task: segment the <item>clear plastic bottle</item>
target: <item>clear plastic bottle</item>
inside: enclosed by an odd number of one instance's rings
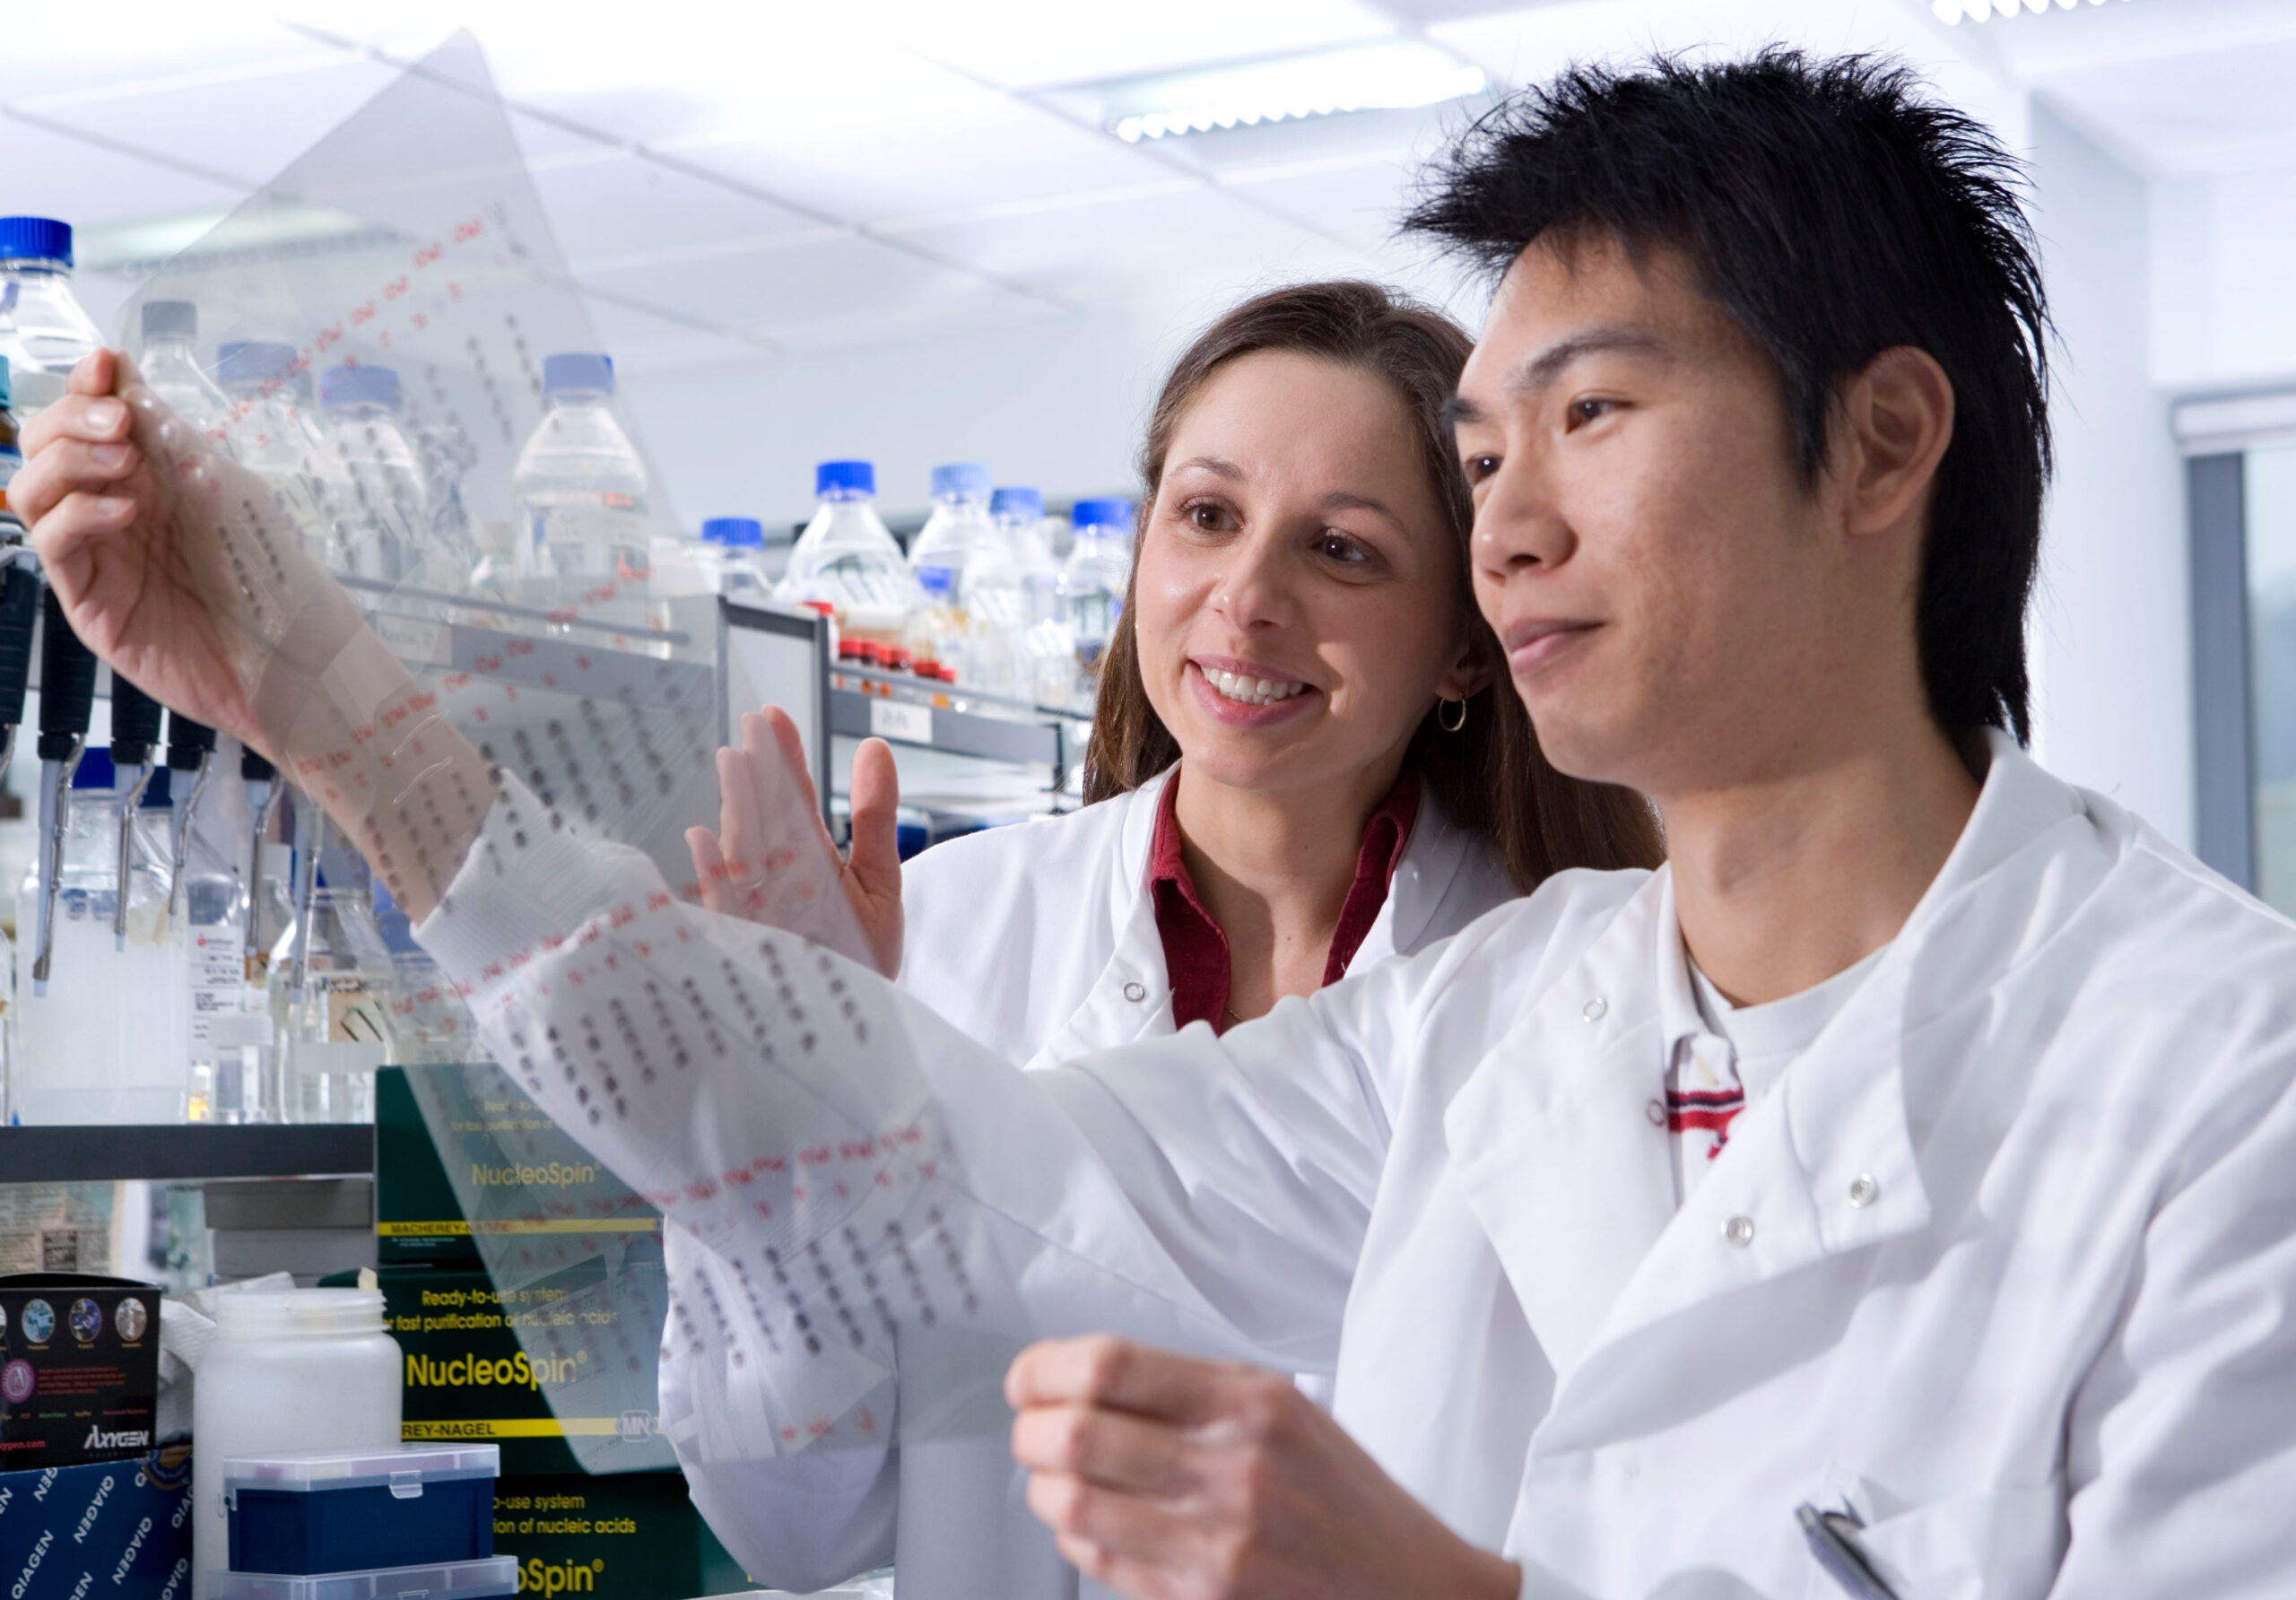
[[[184,1027],[187,1040],[192,1119],[236,1124],[271,1120],[261,1074],[262,1056],[247,1047],[257,1041],[245,1007],[245,885],[236,862],[240,818],[218,803],[222,796],[212,790],[185,831],[180,848],[181,874],[175,886],[174,914],[182,927],[182,956],[187,967]],[[171,787],[189,774],[170,772]],[[174,804],[182,806],[187,796],[177,793]]]
[[[272,949],[267,977],[268,1005],[276,1037],[284,1121],[344,1124],[373,1121],[376,1071],[390,1058],[390,1016],[397,988],[396,964],[374,915],[371,889],[361,863],[347,850],[323,850],[307,915],[293,921]]]
[[[955,666],[962,685],[991,694],[1013,691],[1013,646],[1018,631],[1018,573],[988,513],[990,473],[984,465],[962,463],[935,467],[932,476],[934,510],[912,543],[909,558],[925,599],[909,629],[909,643],[917,654]]]
[[[1068,709],[1074,698],[1076,667],[1074,633],[1061,610],[1059,587],[1061,568],[1047,541],[1041,493],[1033,488],[997,488],[991,499],[991,512],[1018,571],[1021,584],[1022,630],[1015,665],[1015,695],[1044,708]]]
[[[755,518],[735,517],[705,519],[700,530],[700,549],[693,552],[707,574],[713,592],[735,600],[763,601],[771,591],[761,568],[763,537],[762,525]]]
[[[543,365],[548,411],[518,457],[513,481],[513,498],[529,542],[530,592],[535,603],[596,621],[643,629],[649,622],[648,590],[651,528],[644,464],[611,409],[615,383],[611,358],[596,352],[549,355]]]
[[[0,356],[0,542],[22,537],[24,532],[21,520],[8,508],[7,489],[22,463],[19,427],[12,410],[12,386],[9,363],[4,356]]]
[[[889,645],[902,644],[909,613],[918,601],[918,588],[899,546],[875,511],[874,466],[865,460],[820,463],[816,470],[818,509],[793,547],[779,596],[791,604],[821,600],[832,605],[840,637]]]
[[[1070,631],[1075,665],[1072,706],[1090,707],[1097,691],[1099,666],[1121,612],[1128,583],[1132,553],[1133,512],[1131,503],[1120,498],[1079,500],[1073,509],[1074,542],[1059,578],[1061,615]]]
[[[51,219],[21,216],[0,218],[0,352],[12,365],[15,413],[25,422],[65,393],[66,378],[78,361],[102,343],[101,335],[70,288],[74,263],[73,230],[68,224]]]
[[[168,919],[171,842],[166,813],[140,807],[131,836],[126,948],[116,947],[114,924],[119,892],[117,852],[124,796],[112,790],[110,763],[89,753],[74,778],[53,926],[51,965],[45,995],[34,995],[31,941],[18,945],[17,1003],[12,1005],[12,1119],[25,1125],[172,1123],[185,1120],[188,1074],[178,994],[185,971]],[[38,891],[36,865],[27,875],[19,903],[30,907]]]
[[[230,404],[229,439],[239,461],[266,482],[300,533],[312,557],[332,570],[344,570],[347,566],[344,519],[352,499],[348,472],[312,414],[312,383],[293,346],[277,343],[234,341],[219,346],[216,375]]]
[[[145,302],[139,316],[143,343],[138,357],[139,373],[147,387],[183,421],[212,444],[229,450],[230,400],[198,362],[196,347],[197,320],[196,306],[187,301],[157,300]]]
[[[451,590],[466,581],[471,563],[465,556],[433,550],[428,488],[419,457],[398,421],[401,388],[398,372],[387,367],[346,364],[327,369],[320,377],[320,398],[331,443],[348,476],[351,495],[345,539],[346,570],[356,576],[388,583]]]

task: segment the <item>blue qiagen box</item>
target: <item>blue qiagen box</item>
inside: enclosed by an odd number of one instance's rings
[[[491,1444],[439,1444],[230,1457],[223,1466],[230,1569],[234,1572],[280,1575],[326,1574],[478,1561],[492,1555],[494,1489],[500,1468],[500,1448]]]

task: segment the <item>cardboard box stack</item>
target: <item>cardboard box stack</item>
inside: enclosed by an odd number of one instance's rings
[[[387,1322],[406,1361],[403,1430],[407,1440],[483,1440],[500,1447],[502,1474],[496,1489],[496,1550],[519,1558],[521,1594],[618,1600],[670,1600],[755,1588],[700,1521],[657,1422],[658,1342],[667,1304],[659,1218],[544,1117],[497,1067],[477,1065],[383,1069],[377,1102],[377,1242]],[[436,1143],[407,1072],[434,1074],[421,1086],[441,1126]]]

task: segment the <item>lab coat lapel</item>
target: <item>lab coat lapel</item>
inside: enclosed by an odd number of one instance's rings
[[[1109,877],[1101,912],[1115,928],[1114,949],[1076,1009],[1028,1064],[1031,1068],[1053,1065],[1102,1049],[1173,1031],[1169,977],[1145,876],[1160,796],[1171,774],[1169,770],[1121,797],[1102,803],[1126,807],[1118,841],[1118,863]]]
[[[1663,1083],[1654,991],[1656,939],[1674,932],[1663,868],[1478,1065],[1444,1114],[1445,1137],[1469,1207],[1491,1241],[1535,1336],[1558,1376],[1568,1372],[1585,1352],[1609,1309],[1667,1224],[1674,1208],[1671,1154],[1663,1125],[1650,1118]]]
[[[1348,966],[1350,971],[1360,971],[1396,952],[1415,950],[1467,858],[1468,839],[1445,814],[1433,795],[1423,790],[1411,833],[1378,915]]]
[[[1822,1338],[1818,1322],[1851,1302],[1821,1292],[1802,1300],[1791,1328],[1781,1328],[1777,1285],[1824,1261],[1914,1234],[1929,1226],[1934,1209],[1909,1119],[1909,1090],[1934,1089],[1936,1074],[1965,1071],[1968,1062],[1924,1056],[1918,1043],[1926,1025],[1948,1010],[1985,1004],[2022,949],[2054,924],[2021,864],[2051,857],[2047,837],[2077,817],[2078,799],[2003,737],[1993,737],[1986,787],[1960,842],[1877,967],[1772,1091],[1734,1122],[1726,1149],[1657,1239],[1607,1309],[1537,1435],[1542,1454],[1663,1425],[1681,1404],[1703,1403],[1696,1387],[1650,1382],[1650,1375],[1700,1363],[1712,1375],[1745,1364],[1784,1360],[1796,1337]],[[1677,938],[1669,884],[1660,907],[1664,937]]]

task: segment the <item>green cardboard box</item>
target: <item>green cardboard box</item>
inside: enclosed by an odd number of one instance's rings
[[[497,1065],[483,1063],[383,1068],[378,1072],[376,1126],[378,1263],[385,1266],[423,1263],[472,1265],[501,1259],[494,1246],[573,1243],[603,1235],[660,1233],[660,1216],[563,1132]],[[438,1140],[422,1109],[428,1102],[439,1126]],[[409,1074],[423,1074],[420,1091]]]
[[[658,1343],[666,1309],[666,1281],[660,1251],[649,1237],[640,1236],[615,1260],[595,1257],[532,1283],[500,1290],[483,1267],[386,1266],[378,1273],[389,1328],[404,1361],[403,1437],[409,1440],[481,1440],[500,1443],[505,1473],[616,1474],[671,1468],[674,1457],[659,1432],[657,1387]]]
[[[683,1474],[649,1473],[605,1476],[545,1474],[507,1475],[498,1481],[495,1498],[494,1550],[519,1560],[520,1594],[550,1600],[578,1595],[595,1600],[686,1600],[689,1596],[735,1593],[756,1587],[713,1535],[690,1500]]]

